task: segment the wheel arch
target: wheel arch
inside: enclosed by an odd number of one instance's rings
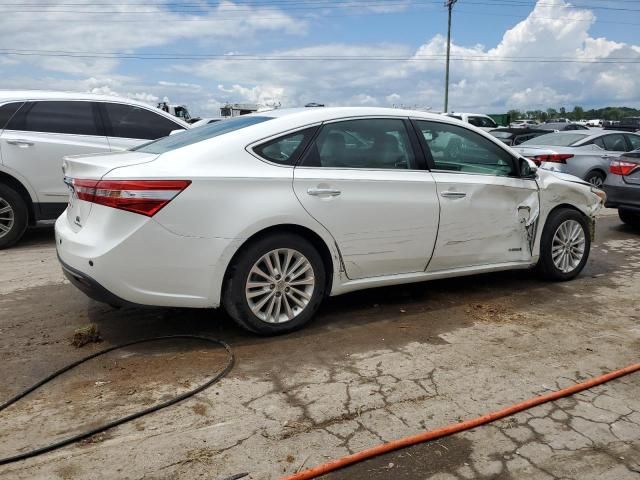
[[[5,172],[0,170],[0,183],[4,184],[15,190],[22,198],[24,200],[27,207],[29,217],[28,220],[28,224],[31,225],[35,224],[36,216],[34,203],[28,189],[24,186],[22,182],[13,176]]]
[[[308,227],[296,224],[285,223],[266,227],[256,232],[247,238],[240,244],[228,263],[223,277],[222,288],[224,289],[236,260],[241,253],[252,243],[260,239],[276,233],[290,233],[298,235],[310,242],[321,256],[325,270],[326,284],[327,295],[331,290],[333,283],[334,272],[336,271],[336,260],[339,266],[340,260],[335,258],[331,250],[323,238],[317,233]]]

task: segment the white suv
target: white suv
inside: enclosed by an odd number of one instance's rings
[[[92,94],[36,91],[0,91],[0,249],[8,247],[19,240],[27,227],[41,221],[54,220],[66,209],[69,192],[64,183],[61,169],[63,157],[69,155],[122,151],[149,141],[166,136],[173,130],[189,128],[187,124],[167,113],[138,101]]]

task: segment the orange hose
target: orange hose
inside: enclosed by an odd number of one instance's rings
[[[640,370],[640,362],[591,379],[587,381],[544,395],[538,396],[499,410],[462,422],[398,439],[325,463],[283,478],[280,480],[303,480],[312,479],[352,464],[386,453],[420,443],[440,438],[477,427],[551,401],[568,396]]]

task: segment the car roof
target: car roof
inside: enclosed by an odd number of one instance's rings
[[[128,98],[112,95],[105,95],[83,92],[61,91],[31,90],[0,90],[0,101],[13,100],[76,100],[111,101],[128,103],[148,107],[150,104]]]
[[[105,95],[83,92],[42,90],[0,90],[0,103],[8,101],[25,101],[48,100],[64,100],[105,101],[117,103],[123,103],[140,107],[157,110],[162,115],[175,121],[181,125],[188,125],[187,123],[176,117],[160,109],[157,109],[147,103],[129,98],[112,95]]]
[[[385,116],[408,117],[420,118],[443,121],[443,116],[439,114],[413,110],[393,108],[377,107],[316,107],[312,108],[282,108],[249,114],[255,116],[275,118],[284,118],[286,117],[308,123],[319,122],[343,118],[369,116]],[[446,119],[449,121],[460,123],[455,119]]]
[[[537,128],[517,128],[503,127],[501,128],[492,129],[489,133],[497,131],[501,132],[518,133],[522,134],[533,133],[550,133],[550,131],[548,130]]]

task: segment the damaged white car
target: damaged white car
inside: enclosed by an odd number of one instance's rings
[[[68,279],[91,297],[107,303],[206,308],[222,306],[241,326],[260,334],[278,334],[298,329],[310,321],[324,297],[359,289],[501,270],[537,268],[552,280],[570,280],[582,270],[588,258],[595,214],[603,206],[604,193],[574,177],[542,171],[495,138],[474,127],[445,116],[395,109],[365,108],[314,108],[263,112],[219,122],[152,142],[128,152],[65,158],[63,169],[72,196],[67,210],[56,222],[56,240],[59,257]]]

